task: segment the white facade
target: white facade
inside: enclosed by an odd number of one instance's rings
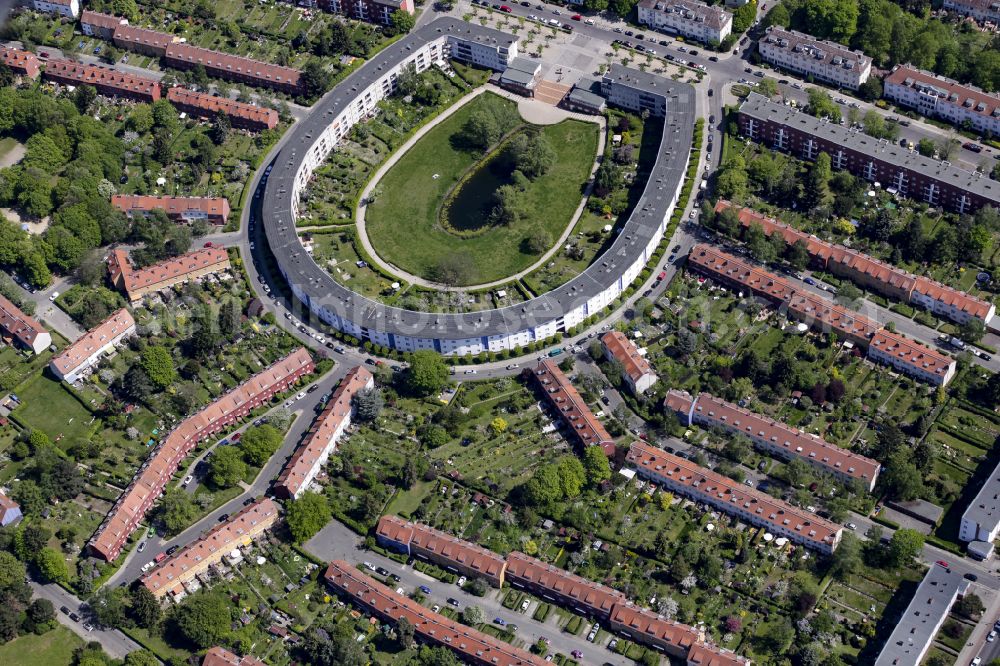
[[[818,40],[804,34],[771,26],[764,37],[758,41],[758,50],[763,59],[778,67],[841,87],[855,90],[870,77],[872,63],[871,59],[858,51],[853,51],[837,43]]]
[[[960,526],[959,535],[960,540],[964,542],[981,541],[991,543],[1000,535],[1000,465],[993,471],[989,478],[985,480],[982,487],[963,515]]]
[[[944,9],[957,12],[963,15],[971,17],[978,21],[983,22],[989,21],[995,23],[1000,23],[1000,2],[997,0],[944,0],[943,5]]]
[[[75,19],[80,15],[79,0],[67,0],[64,2],[55,2],[47,0],[32,0],[32,8],[40,12],[56,14]]]
[[[643,249],[629,265],[614,269],[621,272],[608,288],[573,307],[567,307],[562,317],[498,334],[462,338],[411,336],[365,327],[311,299],[301,284],[290,278],[280,261],[279,266],[294,295],[319,319],[348,335],[401,351],[434,350],[445,355],[475,355],[483,352],[512,350],[546,339],[581,323],[613,302],[638,276],[648,262],[662,238],[683,186],[683,178],[678,178],[670,190],[664,188],[663,197],[669,197],[669,204]],[[302,163],[295,176],[291,195],[293,212],[297,216],[300,193],[307,187],[315,169],[322,165],[341,138],[357,123],[367,118],[376,109],[377,103],[391,94],[400,73],[411,64],[420,72],[436,64],[442,64],[449,58],[464,60],[502,72],[517,55],[517,42],[508,47],[479,43],[451,33],[425,44],[365,88],[354,92],[356,98],[338,115],[330,119],[323,132],[307,150]],[[658,93],[648,93],[619,80],[605,83],[604,88],[610,93],[612,102],[631,109],[647,109],[662,116],[666,111],[665,90]],[[427,313],[427,322],[420,330],[433,331],[434,313]]]
[[[721,43],[732,31],[732,14],[718,7],[711,7],[693,0],[642,0],[638,5],[638,20],[640,24],[646,25],[654,29],[672,31],[687,38],[707,43]]]
[[[107,320],[87,333],[68,347],[59,355],[52,358],[49,365],[50,370],[57,379],[73,384],[98,364],[105,355],[111,352],[137,331],[134,320],[127,310],[122,309]]]
[[[921,115],[938,118],[956,125],[967,123],[979,133],[988,133],[1000,135],[1000,96],[985,92],[973,86],[960,84],[955,81],[904,65],[896,67],[891,74],[884,79],[884,97],[900,105],[914,109]]]

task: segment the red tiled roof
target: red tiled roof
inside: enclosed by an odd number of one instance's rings
[[[501,556],[491,551],[420,523],[410,523],[411,528],[409,545],[412,553],[417,550],[421,554],[429,553],[433,557],[451,566],[467,569],[493,579],[499,579],[504,575],[505,561]],[[397,534],[404,534],[401,530]]]
[[[126,19],[103,13],[87,10],[83,10],[80,21],[81,25],[90,25],[99,28],[113,31],[120,25],[127,22]]]
[[[117,337],[126,330],[135,326],[135,320],[126,308],[122,308],[111,315],[65,349],[57,356],[53,357],[50,362],[52,366],[60,375],[65,376],[81,366],[85,362],[95,353],[106,345],[108,341]]]
[[[787,301],[797,289],[788,281],[707,244],[697,244],[690,250],[689,263],[696,268],[700,268],[712,275],[723,278],[748,288],[755,294],[769,298],[774,301],[781,302]]]
[[[898,333],[894,333],[886,329],[880,329],[871,340],[870,346],[883,352],[897,359],[906,364],[932,374],[944,375],[955,362],[952,358],[913,340],[908,339]]]
[[[675,389],[671,389],[667,391],[664,403],[665,408],[686,416],[691,413],[691,408],[694,402],[694,398],[686,392]],[[688,425],[685,420],[684,425]]]
[[[913,87],[934,93],[942,100],[953,105],[966,107],[969,111],[991,117],[1000,112],[1000,96],[988,93],[974,86],[961,84],[956,81],[905,65],[897,65],[884,81],[885,85],[895,84],[904,87]],[[927,89],[933,87],[933,91]]]
[[[209,649],[206,653],[202,661],[201,666],[266,666],[264,662],[251,655],[246,655],[241,657],[221,647],[216,646]]]
[[[377,525],[376,534],[394,542],[408,546],[409,545],[416,525],[396,516],[387,514],[380,519]]]
[[[746,666],[750,663],[749,659],[740,656],[733,652],[702,643],[699,643],[692,646],[687,658],[687,666]]]
[[[748,228],[753,224],[760,224],[765,234],[769,236],[776,232],[781,234],[787,244],[791,245],[799,241],[804,242],[811,257],[820,259],[824,267],[829,263],[837,263],[850,268],[857,273],[869,276],[875,281],[906,293],[909,300],[913,291],[927,295],[984,321],[989,314],[991,304],[974,296],[924,277],[914,275],[903,269],[881,261],[866,254],[841,245],[824,241],[751,209],[734,207],[729,201],[721,200],[715,206],[716,213],[732,207],[737,212],[741,225]]]
[[[866,341],[872,336],[879,327],[876,323],[862,315],[837,304],[830,300],[822,298],[807,291],[797,291],[787,299],[788,311],[803,320],[807,320],[811,326],[820,326],[825,330],[830,329],[845,337]]]
[[[197,250],[138,270],[132,268],[127,251],[116,248],[109,261],[109,268],[113,282],[120,276],[125,289],[131,300],[131,293],[165,282],[175,283],[184,280],[187,275],[209,266],[218,265],[217,270],[221,270],[229,264],[228,252],[221,246]]]
[[[707,393],[700,393],[695,404],[694,415],[720,422],[726,427],[752,437],[764,439],[785,450],[790,454],[830,468],[838,473],[872,482],[877,476],[880,466],[878,462],[832,444],[817,436],[808,434],[792,426],[742,408]]]
[[[591,411],[576,389],[554,361],[546,358],[531,372],[546,394],[547,399],[568,428],[572,430],[577,438],[583,446],[599,445],[610,459],[615,453],[614,440],[601,423]]]
[[[417,637],[432,644],[445,646],[455,651],[463,661],[480,666],[545,666],[546,662],[542,658],[429,610],[411,599],[396,593],[358,570],[346,561],[335,560],[329,565],[324,578],[330,586],[340,592],[347,595],[381,618],[396,622],[405,617],[413,627]]]
[[[48,333],[46,329],[37,321],[23,312],[4,296],[0,295],[0,329],[7,335],[18,340],[21,344],[33,348],[35,340],[40,335]]]
[[[728,505],[754,515],[761,521],[801,535],[803,539],[830,546],[834,544],[841,528],[805,510],[793,506],[756,489],[749,488],[729,478],[699,466],[694,463],[642,442],[633,442],[626,460],[637,468],[653,470],[658,474],[669,477],[678,484],[689,488],[694,496],[703,495],[710,496],[721,505]]]
[[[618,331],[610,331],[602,336],[601,340],[605,347],[618,362],[622,364],[624,371],[635,384],[645,376],[653,373],[651,366],[647,359],[641,355],[635,345],[622,333]]]
[[[40,61],[33,53],[19,49],[4,46],[0,46],[0,61],[12,70],[20,74],[33,78],[37,77],[39,72]]]
[[[198,538],[160,563],[141,577],[142,584],[154,594],[179,590],[182,583],[191,575],[186,572],[208,560],[216,562],[248,541],[248,533],[263,525],[264,530],[274,524],[278,517],[278,505],[271,499],[265,497],[246,507],[226,521],[213,527]]]
[[[200,441],[228,426],[304,374],[311,372],[314,366],[309,351],[299,348],[220,397],[197,413],[181,422],[158,446],[143,465],[89,542],[91,549],[109,561],[116,559],[125,542],[170,480],[181,462]]]
[[[114,207],[127,214],[133,211],[137,211],[145,213],[155,209],[164,210],[168,216],[177,217],[193,212],[202,213],[210,217],[219,217],[224,220],[228,217],[230,210],[227,198],[218,197],[187,197],[136,195],[123,195],[117,194],[112,196],[111,202]]]
[[[232,118],[243,121],[248,124],[264,127],[269,129],[278,125],[279,117],[277,110],[240,102],[226,98],[192,91],[182,87],[173,87],[167,90],[167,99],[174,104],[191,112],[198,110],[198,115],[205,117],[211,117],[220,111]]]
[[[620,631],[624,631],[630,634],[634,640],[658,646],[675,654],[688,652],[700,639],[698,632],[690,626],[664,619],[653,612],[625,603],[616,605],[610,619],[611,625]]]
[[[158,99],[160,90],[159,82],[153,79],[133,75],[102,66],[82,64],[67,60],[51,59],[46,62],[43,78],[54,80],[59,83],[70,83],[74,85],[88,84],[93,85],[102,91],[109,91]]]
[[[158,31],[126,24],[120,24],[114,30],[114,42],[123,44],[127,48],[132,48],[136,46],[152,48],[160,52],[165,52],[167,47],[179,40],[176,36]]]
[[[358,366],[350,371],[341,382],[329,400],[323,411],[316,419],[302,443],[295,451],[277,481],[277,487],[282,488],[291,496],[295,496],[299,491],[303,482],[309,475],[332,443],[334,434],[339,431],[343,422],[351,417],[353,396],[373,381],[373,375],[364,367]]]
[[[583,608],[602,616],[610,614],[615,604],[624,604],[628,600],[621,592],[578,576],[561,568],[516,551],[510,553],[507,558],[507,580],[512,583],[519,583],[524,586],[541,587],[565,598],[573,599]]]
[[[250,77],[266,84],[275,84],[279,86],[299,87],[301,72],[296,69],[263,62],[243,57],[219,52],[183,43],[170,43],[166,49],[166,58],[195,65],[200,64],[209,70]]]

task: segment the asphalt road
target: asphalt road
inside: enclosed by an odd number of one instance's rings
[[[458,601],[458,606],[450,606],[458,611],[472,605],[482,608],[488,621],[498,618],[518,626],[517,636],[526,649],[543,637],[550,640],[550,651],[568,656],[575,650],[580,650],[583,656],[581,662],[587,664],[607,663],[624,666],[632,664],[632,661],[607,649],[608,636],[600,645],[586,641],[586,630],[578,636],[563,633],[558,626],[556,613],[551,613],[545,623],[534,620],[532,615],[537,607],[537,601],[533,600],[525,612],[513,611],[502,606],[503,595],[492,588],[484,598],[465,593],[459,586],[447,584],[374,552],[362,550],[360,540],[352,531],[337,521],[332,521],[305,545],[307,551],[324,560],[342,559],[355,564],[366,562],[400,576],[400,582],[387,581],[390,587],[403,589],[405,594],[411,594],[421,586],[430,587],[430,594],[426,594],[428,606],[438,605],[442,608],[449,608],[448,599]],[[365,571],[370,575],[378,576],[370,571]]]
[[[89,631],[86,627],[87,615],[83,602],[56,584],[42,584],[30,581],[35,597],[47,599],[53,604],[59,622],[70,629],[86,641],[98,641],[106,652],[113,658],[122,659],[129,652],[141,649],[139,645],[119,630],[95,627]],[[66,614],[59,610],[65,606],[70,612],[74,612],[82,619],[78,622],[73,620]]]

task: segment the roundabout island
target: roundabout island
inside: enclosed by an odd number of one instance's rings
[[[423,72],[452,60],[501,72],[518,56],[518,41],[511,34],[444,17],[426,25],[382,52],[333,89],[293,131],[271,166],[262,202],[264,230],[276,263],[292,292],[318,319],[349,336],[389,350],[405,352],[427,349],[458,356],[522,351],[598,318],[626,292],[653,257],[679,200],[692,149],[695,120],[695,95],[692,86],[647,73],[612,65],[598,88],[608,106],[655,119],[658,137],[646,136],[648,171],[635,174],[635,198],[594,261],[550,290],[522,289],[520,302],[466,312],[441,312],[409,308],[371,293],[359,293],[349,279],[337,279],[307,252],[296,226],[301,198],[313,174],[351,129],[377,112],[379,102],[393,93],[398,77],[409,71]],[[388,263],[419,276],[463,286],[506,277],[527,267],[560,245],[582,205],[599,150],[597,125],[574,119],[542,127],[524,120],[510,102],[489,92],[478,105],[465,104],[454,111],[454,121],[435,126],[424,135],[442,148],[430,156],[427,150],[403,151],[373,187],[375,196],[366,209],[366,227],[376,254]],[[500,132],[474,146],[460,144],[472,113],[496,113]],[[484,193],[517,188],[513,213],[496,197]]]

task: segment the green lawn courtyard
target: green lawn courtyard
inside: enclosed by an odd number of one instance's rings
[[[424,277],[433,278],[443,262],[457,256],[470,263],[463,279],[455,284],[476,284],[500,279],[531,265],[540,254],[523,248],[523,242],[530,232],[542,229],[554,243],[570,223],[593,164],[598,142],[598,128],[594,124],[571,120],[538,129],[556,152],[555,165],[530,184],[523,194],[527,216],[507,226],[491,226],[471,234],[454,234],[444,229],[439,219],[445,198],[482,157],[479,152],[459,150],[453,144],[453,138],[472,114],[486,108],[514,104],[488,92],[476,98],[421,138],[385,175],[377,187],[382,192],[367,210],[367,232],[374,247],[383,259],[407,271]],[[483,197],[492,196],[492,188],[480,188]],[[468,197],[457,191],[463,205],[469,205]]]

